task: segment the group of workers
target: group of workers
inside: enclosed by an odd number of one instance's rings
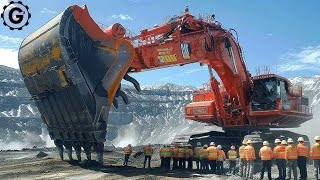
[[[214,142],[211,142],[209,147],[206,143],[203,147],[199,141],[196,147],[192,148],[191,144],[185,145],[181,144],[169,145],[165,145],[161,148],[159,153],[161,160],[161,167],[166,170],[183,169],[193,169],[193,161],[195,161],[196,169],[201,171],[220,175],[225,174],[223,166],[225,160],[229,160],[229,174],[236,174],[236,165],[239,160],[239,176],[249,179],[253,179],[254,168],[257,161],[255,149],[251,140],[244,140],[238,151],[236,150],[235,146],[231,146],[226,155],[221,145],[216,146]],[[310,150],[304,143],[304,139],[301,137],[298,138],[298,144],[295,146],[293,139],[284,140],[276,139],[274,149],[271,148],[268,141],[264,141],[263,144],[258,153],[261,160],[261,166],[260,179],[264,179],[264,172],[267,171],[268,180],[271,180],[271,172],[272,160],[274,159],[278,168],[279,174],[278,180],[284,180],[291,179],[292,173],[294,180],[298,180],[297,173],[297,168],[299,168],[301,180],[307,180],[307,163],[309,156],[313,161],[315,178],[319,180],[320,166],[320,136],[316,136],[315,139],[316,143],[311,146]],[[148,168],[150,168],[150,161],[153,154],[153,149],[150,143],[143,150],[145,158],[144,161],[144,168],[146,167],[146,163],[148,160]],[[130,144],[124,148],[125,157],[123,166],[127,166],[129,157],[132,152],[132,148]],[[171,166],[171,159],[172,161],[172,169]]]

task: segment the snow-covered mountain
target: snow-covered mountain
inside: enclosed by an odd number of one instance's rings
[[[312,106],[313,110],[313,119],[303,124],[300,128],[291,130],[293,131],[301,133],[306,134],[308,135],[311,141],[313,141],[313,138],[318,135],[319,137],[320,133],[320,125],[319,127],[320,119],[320,75],[317,75],[313,77],[300,77],[292,78],[291,81],[294,84],[300,85],[303,87],[304,95],[308,97],[309,99],[309,104]]]
[[[206,126],[200,123],[184,120],[184,108],[191,100],[191,94],[197,88],[190,86],[180,86],[173,84],[163,84],[161,85],[143,86],[141,92],[137,92],[132,86],[124,85],[122,87],[128,96],[130,103],[126,106],[119,98],[119,109],[112,108],[109,118],[107,138],[108,143],[112,143],[118,146],[123,146],[129,143],[133,144],[160,143],[170,143],[176,134],[187,133],[199,131],[219,130],[221,129],[213,126]],[[40,115],[34,103],[30,100],[30,96],[21,78],[19,70],[0,66],[0,149],[19,148],[37,146],[52,146],[53,144],[49,138],[40,118]],[[316,76],[309,78],[298,77],[291,80],[293,83],[302,85],[305,89],[305,93],[309,98],[311,103],[314,107],[315,112],[314,119],[306,123],[301,128],[293,130],[298,132],[307,133],[312,137],[319,131],[317,124],[319,121],[320,103],[320,76]]]

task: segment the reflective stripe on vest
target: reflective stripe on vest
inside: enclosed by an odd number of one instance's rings
[[[201,149],[200,152],[200,159],[208,158],[208,153],[207,149]]]
[[[240,159],[245,159],[245,147],[247,146],[243,145],[239,148],[239,153]]]
[[[170,148],[166,147],[167,148],[163,148],[163,153],[162,153],[164,158],[169,157],[171,157],[171,152]]]
[[[132,152],[132,148],[127,146],[128,147],[126,147],[123,149],[125,154],[131,154]]]
[[[179,148],[178,151],[178,157],[180,158],[184,158],[185,156],[185,149],[183,148]]]
[[[199,147],[196,147],[194,151],[194,156],[195,158],[199,158],[200,156],[200,150],[203,148]]]
[[[237,151],[233,150],[229,150],[228,153],[228,159],[231,160],[236,160],[237,158]]]
[[[274,158],[277,159],[285,159],[285,154],[286,146],[282,145],[279,145],[275,147],[274,150]]]
[[[178,148],[172,148],[171,154],[172,152],[172,158],[178,158]]]
[[[260,154],[261,160],[271,160],[272,158],[272,149],[269,147],[265,146],[260,149]]]
[[[298,156],[302,156],[307,157],[309,156],[309,148],[303,144],[299,143],[297,146]]]
[[[217,153],[218,149],[214,146],[210,146],[207,150],[208,150],[208,159],[211,160],[217,160]]]
[[[191,149],[187,149],[186,148],[185,153],[186,158],[189,158],[193,156],[193,150]]]
[[[253,147],[249,145],[245,147],[245,158],[247,161],[251,161],[256,159],[255,155],[255,151]]]
[[[159,152],[160,156],[160,157],[164,157],[164,155],[165,151],[164,153],[165,148],[160,148],[160,154]]]
[[[147,146],[144,148],[144,152],[145,156],[152,156],[153,152],[153,150],[151,146]]]
[[[316,160],[320,160],[320,144],[318,143],[316,143],[311,147],[310,154],[311,159]]]
[[[217,153],[217,161],[224,161],[225,157],[225,154],[223,150],[218,150]]]
[[[285,153],[286,159],[290,160],[294,160],[298,159],[298,154],[296,146],[292,145],[288,145],[286,148],[286,152]]]

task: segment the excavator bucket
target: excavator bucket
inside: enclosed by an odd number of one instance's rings
[[[42,120],[47,126],[51,139],[55,140],[56,145],[60,148],[63,144],[67,149],[80,143],[83,147],[88,149],[87,143],[96,144],[100,144],[105,141],[107,123],[109,110],[115,99],[118,93],[125,99],[126,99],[119,87],[122,79],[126,74],[131,63],[134,57],[134,49],[131,43],[124,38],[125,34],[125,29],[119,24],[115,24],[105,29],[101,29],[91,18],[86,7],[71,6],[46,24],[24,39],[19,50],[19,63],[23,78],[26,85],[41,114]]]

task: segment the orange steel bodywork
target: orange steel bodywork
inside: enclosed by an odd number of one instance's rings
[[[90,37],[99,41],[106,39],[110,40],[113,37],[120,37],[125,36],[120,40],[131,42],[134,47],[135,54],[132,63],[128,65],[128,73],[134,73],[149,70],[183,65],[193,63],[199,63],[207,65],[210,70],[215,70],[222,82],[217,81],[214,76],[210,76],[209,85],[210,89],[197,92],[193,95],[193,102],[187,105],[185,111],[185,118],[225,128],[243,128],[255,126],[263,128],[282,127],[296,127],[308,120],[312,118],[312,114],[300,111],[296,108],[289,111],[285,111],[281,109],[281,101],[280,99],[275,110],[261,111],[252,111],[250,94],[253,87],[253,78],[270,78],[267,76],[252,77],[245,65],[240,46],[233,35],[231,30],[225,30],[219,22],[212,20],[205,20],[202,18],[196,18],[187,12],[181,16],[177,16],[162,25],[147,29],[141,31],[140,35],[133,37],[129,35],[125,35],[125,30],[120,24],[116,24],[102,31],[96,24],[92,24],[92,20],[87,11],[86,6],[82,9],[76,9],[74,13],[76,18],[87,31]],[[289,94],[292,98],[301,97],[302,93],[301,88],[300,91]],[[119,39],[112,42],[116,44]],[[284,79],[289,83],[288,79]]]

